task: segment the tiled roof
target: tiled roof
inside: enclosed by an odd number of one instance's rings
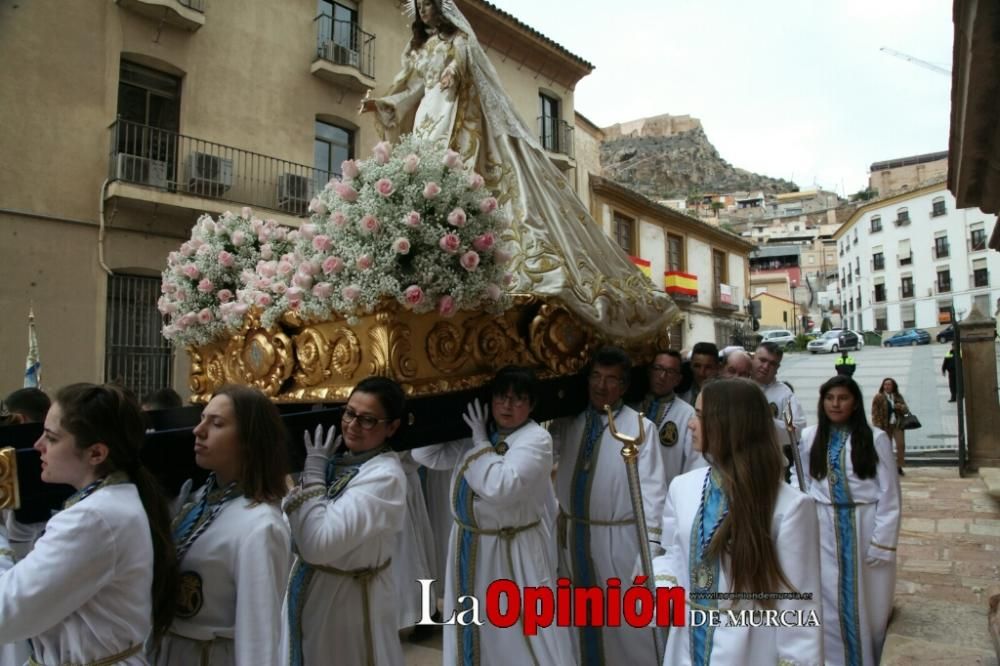
[[[511,21],[519,27],[545,43],[559,51],[566,56],[576,61],[590,70],[594,70],[594,65],[573,53],[564,47],[527,24],[523,22],[513,15],[501,9],[495,5],[485,0],[466,0],[470,2],[475,2],[490,9],[490,10]]]

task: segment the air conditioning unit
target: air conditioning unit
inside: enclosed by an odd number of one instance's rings
[[[215,155],[195,152],[188,155],[186,163],[187,185],[190,192],[201,195],[219,196],[231,188],[233,175],[232,160],[222,158]]]
[[[278,205],[281,210],[295,214],[301,215],[306,213],[312,196],[312,183],[308,176],[289,173],[284,173],[279,176],[277,191]]]
[[[332,41],[327,41],[324,46],[324,58],[338,65],[347,65],[357,68],[360,64],[360,53],[344,45],[336,43]]]
[[[165,161],[155,160],[126,153],[118,153],[115,158],[115,175],[117,180],[163,188],[167,188],[167,180],[168,166]]]

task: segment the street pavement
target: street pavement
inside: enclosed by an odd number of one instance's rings
[[[871,346],[851,353],[857,365],[854,377],[861,389],[866,403],[866,412],[870,419],[872,398],[885,378],[893,377],[912,412],[920,419],[923,428],[906,432],[906,454],[934,451],[957,451],[958,443],[957,404],[948,402],[950,396],[946,375],[941,374],[941,366],[949,345],[932,343],[913,347],[886,348]],[[817,423],[818,389],[827,379],[835,374],[834,363],[839,354],[811,354],[807,352],[791,352],[785,354],[777,378],[791,383],[804,408],[810,425]]]

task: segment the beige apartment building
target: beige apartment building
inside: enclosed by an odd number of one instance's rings
[[[0,301],[6,323],[0,330],[0,394],[22,385],[29,308],[34,307],[41,355],[43,387],[52,389],[70,382],[120,380],[138,393],[168,385],[187,393],[187,354],[170,349],[160,334],[159,279],[167,254],[185,240],[199,215],[250,206],[263,216],[297,226],[313,194],[338,172],[342,159],[366,155],[378,138],[370,120],[355,113],[368,88],[382,93],[394,78],[411,31],[397,0],[121,0],[0,3],[0,155],[0,246],[3,258]],[[499,72],[522,117],[536,130],[553,160],[575,184],[573,87],[593,66],[484,0],[458,0]]]
[[[942,151],[875,162],[870,165],[869,188],[877,191],[879,197],[883,198],[909,190],[914,190],[946,177],[948,173],[948,151]]]

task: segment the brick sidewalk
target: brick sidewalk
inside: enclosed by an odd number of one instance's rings
[[[990,497],[982,480],[977,476],[960,479],[955,468],[909,468],[902,480],[903,518],[899,543],[895,610],[883,656],[882,664],[998,664],[997,657],[987,629],[987,612],[989,596],[1000,593],[1000,503]]]

